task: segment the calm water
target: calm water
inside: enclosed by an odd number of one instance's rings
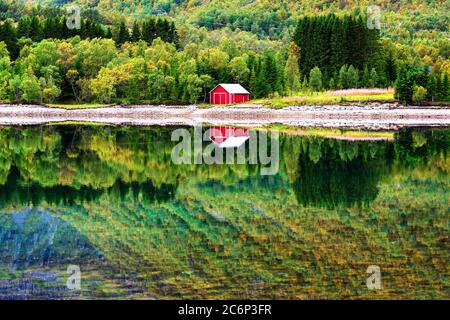
[[[389,141],[347,141],[317,137],[281,134],[279,142],[280,161],[278,174],[270,176],[261,175],[260,165],[249,164],[233,165],[174,165],[170,153],[177,143],[171,141],[172,128],[122,128],[103,126],[48,126],[27,128],[0,128],[0,299],[61,298],[181,298],[304,299],[327,298],[450,298],[449,243],[450,130],[401,130]],[[367,269],[371,265],[380,266],[382,289],[370,290],[366,287]],[[69,290],[72,278],[68,266],[78,266],[81,273],[80,290]]]

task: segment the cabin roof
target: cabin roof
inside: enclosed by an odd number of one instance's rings
[[[215,90],[216,88],[220,86],[224,88],[228,93],[233,94],[250,94],[246,89],[239,84],[218,84],[214,89],[209,92],[211,92]]]
[[[248,136],[239,136],[237,137],[231,137],[227,138],[224,142],[220,143],[218,143],[213,140],[214,144],[215,144],[220,148],[230,148],[239,147],[245,143],[249,138]]]

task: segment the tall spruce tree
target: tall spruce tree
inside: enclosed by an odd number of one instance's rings
[[[299,69],[298,58],[300,54],[298,46],[294,42],[290,42],[288,50],[288,58],[285,65],[284,70],[284,76],[287,90],[291,93],[300,90],[300,74]]]
[[[449,77],[447,71],[444,75],[443,82],[443,89],[442,96],[444,101],[450,101],[450,90]]]
[[[361,83],[361,87],[365,87],[365,88],[369,87],[370,76],[368,67],[365,64],[364,69],[362,74]]]
[[[122,21],[119,27],[118,33],[117,35],[116,42],[119,46],[120,45],[130,40],[130,35],[128,29],[128,28],[125,23],[125,22]]]
[[[428,75],[428,80],[426,88],[427,90],[427,99],[433,102],[434,101],[436,100],[436,81],[435,77],[433,73],[432,73]]]
[[[133,24],[131,36],[131,41],[136,42],[140,40],[142,36],[140,26],[138,22],[136,20]]]
[[[266,53],[264,57],[264,74],[266,85],[266,94],[263,96],[266,96],[275,92],[277,86],[278,74],[277,68],[274,55],[271,53]]]
[[[436,98],[438,101],[442,101],[443,99],[443,89],[441,73],[439,72],[438,71],[435,75],[436,79]]]
[[[5,20],[0,26],[0,41],[3,41],[6,45],[9,52],[12,60],[16,59],[19,53],[19,49],[17,43],[17,39],[16,30],[13,25],[10,19]]]
[[[315,91],[320,91],[323,87],[322,77],[322,73],[320,69],[317,66],[310,70],[310,79],[309,83],[312,90]]]
[[[31,19],[30,26],[30,38],[35,42],[39,42],[43,37],[42,30],[42,26],[40,21],[38,17],[37,16],[33,16]]]
[[[300,49],[302,54],[299,56],[300,74],[309,74],[310,70],[315,66],[320,68],[325,79],[329,78],[345,64],[352,65],[356,68],[362,70],[365,65],[378,68],[379,63],[379,48],[378,44],[379,34],[366,28],[365,21],[361,16],[358,17],[346,16],[340,18],[332,15],[313,17],[307,17],[300,19],[294,33],[293,40]]]

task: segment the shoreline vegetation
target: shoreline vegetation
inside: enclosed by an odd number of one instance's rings
[[[250,92],[252,97],[275,107],[303,104],[310,105],[347,102],[346,95],[329,96],[328,91],[379,90],[375,88],[387,88],[384,94],[380,94],[379,99],[389,101],[394,98],[407,105],[450,101],[449,84],[448,44],[440,42],[433,55],[419,58],[427,50],[420,50],[420,54],[401,46],[393,39],[385,38],[381,29],[368,26],[369,17],[363,12],[299,17],[289,32],[284,34],[282,43],[264,48],[251,47],[262,39],[231,39],[221,35],[218,42],[205,42],[196,37],[192,38],[183,29],[183,23],[176,25],[174,21],[153,17],[106,26],[98,20],[83,20],[79,30],[66,29],[66,15],[30,15],[25,11],[0,21],[0,100],[32,104],[51,104],[72,101],[100,104],[124,103],[135,104],[171,104],[177,101],[185,104],[208,103],[210,90],[220,83],[239,83]],[[351,100],[363,101],[372,100],[371,94],[352,94]],[[297,98],[296,94],[300,92],[308,97]]]
[[[240,104],[216,105],[205,103],[196,103],[197,108],[230,107],[240,107],[244,106],[277,109],[293,106],[365,106],[373,104],[389,104],[398,107],[407,107],[395,98],[394,88],[373,88],[371,89],[359,89],[331,90],[323,92],[301,92],[287,96],[256,99],[252,99],[248,102]],[[91,109],[109,107],[121,107],[158,106],[186,106],[191,105],[185,102],[175,101],[168,101],[157,103],[150,101],[145,101],[141,103],[131,103],[119,100],[109,103],[89,103],[73,101],[69,101],[54,103],[47,103],[35,104],[40,106],[52,108],[58,108],[71,110],[76,109]],[[415,105],[416,106],[408,105],[409,108],[417,107],[438,108],[443,108],[450,107],[450,103],[442,101],[436,101],[432,102],[422,102]],[[5,105],[18,106],[22,103],[16,103],[6,100],[4,101],[0,100],[0,104]]]

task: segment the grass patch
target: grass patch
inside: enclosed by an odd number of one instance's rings
[[[367,94],[351,94],[337,95],[330,92],[320,92],[316,93],[284,97],[270,98],[253,100],[249,103],[256,104],[262,104],[269,107],[276,108],[281,108],[289,106],[308,105],[317,105],[336,104],[350,102],[390,101],[394,102],[395,101],[393,93]]]
[[[101,108],[114,106],[114,104],[94,104],[96,103],[90,104],[84,104],[76,103],[74,104],[47,104],[48,107],[56,108],[69,109],[88,109]]]
[[[339,137],[343,138],[366,139],[384,139],[389,140],[394,139],[395,132],[391,131],[370,131],[360,130],[324,128],[306,127],[295,127],[279,124],[275,124],[264,127],[264,129],[269,130],[279,130],[282,134],[293,135],[298,135],[328,137]]]
[[[315,105],[340,104],[355,102],[360,102],[364,103],[373,101],[395,102],[393,90],[373,89],[353,89],[351,90],[332,91],[308,93],[301,93],[286,97],[279,97],[250,100],[247,104],[259,104],[271,108],[281,108],[290,106]],[[117,106],[118,104],[84,103],[79,103],[72,101],[68,101],[64,103],[59,103],[47,104],[47,106],[52,108],[73,109],[90,109]],[[197,108],[204,109],[221,106],[225,107],[230,106],[234,104],[226,105],[214,105],[206,103],[196,103]],[[142,102],[142,105],[155,105],[149,102]],[[166,105],[178,105],[182,106],[182,103],[171,103]],[[10,103],[6,101],[0,101],[0,103]]]
[[[67,121],[61,121],[51,122],[44,125],[49,126],[113,126],[118,126],[120,125],[116,125],[107,123],[91,121],[74,121],[71,120]]]

